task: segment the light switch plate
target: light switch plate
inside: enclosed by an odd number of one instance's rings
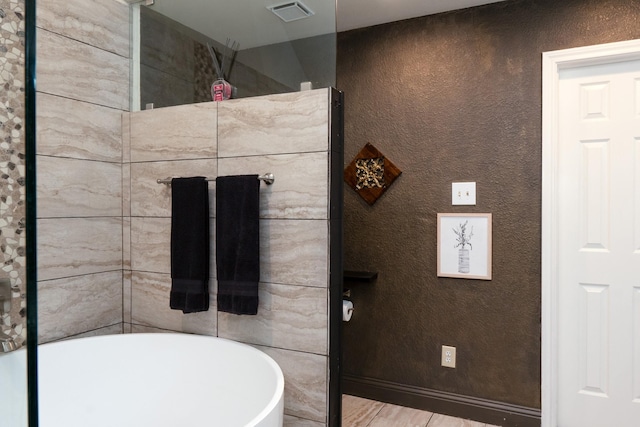
[[[452,205],[476,205],[476,182],[453,182],[452,185]]]

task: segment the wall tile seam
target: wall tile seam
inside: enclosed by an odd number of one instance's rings
[[[261,284],[267,285],[286,286],[299,288],[318,289],[328,289],[328,287],[322,286],[315,286],[306,284],[302,284],[288,283],[282,282],[262,281],[262,280],[258,282]]]
[[[321,357],[327,360],[329,356],[327,352],[323,350],[318,352],[294,347],[295,346],[286,346],[282,345],[278,346],[272,344],[270,345],[263,342],[255,341],[242,337],[238,337],[236,333],[225,332],[224,320],[222,324],[218,323],[218,337],[234,341],[253,346],[258,346],[268,348],[274,350],[283,350],[295,353],[301,355],[314,356]]]
[[[170,220],[171,216],[148,215],[131,215],[127,217],[129,218],[138,220],[143,219],[148,219],[152,220],[155,219],[159,219]],[[211,216],[208,218],[212,219],[215,218]]]
[[[64,280],[78,280],[92,276],[121,272],[123,269],[115,269],[113,270],[98,271],[89,273],[70,276],[53,277],[40,280],[37,281],[37,285],[45,285],[49,282]]]
[[[237,155],[220,155],[216,158],[220,159],[224,159],[224,160],[237,158],[240,159],[245,158],[268,157],[273,157],[277,156],[306,154],[321,153],[325,153],[330,155],[330,150],[320,149],[322,150],[315,150],[293,151],[288,151],[269,153],[267,152],[255,154]],[[276,181],[277,183],[277,177],[275,177]]]
[[[125,162],[132,165],[143,164],[165,163],[178,162],[187,162],[191,161],[195,162],[198,161],[217,160],[217,157],[198,157],[196,158],[185,158],[175,159],[175,158],[163,160],[132,160]],[[132,140],[136,139],[136,137],[132,137]],[[215,178],[214,176],[210,178]],[[134,151],[136,150],[131,150]]]
[[[76,280],[91,277],[89,276],[103,275],[120,272],[123,270],[119,268],[116,268],[111,270],[97,271],[89,273],[67,276],[54,277],[38,280],[37,281],[37,285],[46,285],[48,282],[64,280]]]
[[[61,94],[54,93],[41,90],[37,90],[35,94],[43,94],[57,97],[62,98],[73,101],[94,105],[99,107],[111,109],[115,111],[128,112],[128,110],[126,109],[117,108],[111,105],[102,104],[81,99],[69,97],[70,96],[65,96]]]
[[[328,218],[290,217],[264,217],[262,216],[258,218],[261,221],[319,221],[328,221]],[[165,215],[124,215],[129,218],[143,219],[147,218],[150,219],[171,219],[171,216]],[[208,217],[211,219],[215,219],[218,218],[214,215]]]
[[[286,348],[271,346],[263,344],[251,343],[252,346],[258,346],[266,349],[277,350],[284,350],[290,352],[307,355],[320,357],[327,360],[328,363],[328,354],[321,354],[305,351],[298,350],[294,350]],[[328,370],[328,364],[324,369]]]
[[[85,158],[68,156],[59,155],[47,154],[36,153],[36,160],[40,157],[46,158],[61,159],[79,161],[99,163],[104,163],[113,165],[118,166],[123,166],[123,162],[116,160],[110,161],[112,160],[93,159],[89,159]]]
[[[122,322],[132,327],[137,327],[149,329],[153,329],[159,331],[164,331],[170,333],[180,333],[182,334],[191,332],[185,332],[182,330],[177,330],[164,328],[147,324],[131,321],[133,322]],[[207,336],[212,337],[218,337],[217,335],[205,334],[201,333],[197,333],[197,335]],[[139,332],[130,332],[133,333],[141,333]]]
[[[221,338],[228,339],[245,344],[253,346],[258,346],[270,349],[277,350],[282,350],[294,352],[300,354],[308,355],[312,356],[316,356],[329,359],[327,358],[329,357],[328,353],[322,353],[288,347],[268,345],[263,343],[257,342],[252,341],[247,339],[239,339],[235,337],[233,333],[225,333],[225,331],[220,332],[220,323],[216,323],[218,324],[218,337]],[[218,312],[217,311],[218,315],[222,312]]]
[[[330,157],[331,152],[324,150],[302,150],[304,151],[287,152],[289,151],[269,152],[262,152],[255,154],[237,155],[239,154],[229,155],[218,155],[217,159],[227,161],[236,159],[240,160],[245,159],[268,158],[274,158],[274,160],[279,160],[280,157],[292,157],[296,156],[319,155],[329,155]],[[324,162],[329,163],[331,159],[322,157]]]
[[[70,280],[80,280],[87,279],[93,276],[99,276],[108,275],[116,273],[122,273],[122,267],[115,267],[108,270],[97,270],[79,274],[72,275],[52,276],[37,280],[37,284],[47,285],[48,283],[53,281]]]
[[[36,99],[38,94],[46,95],[48,96],[55,97],[86,104],[94,105],[102,108],[106,108],[112,110],[115,112],[129,113],[129,109],[122,109],[118,108],[108,105],[100,104],[85,100],[75,98],[67,96],[60,94],[48,92],[41,90],[36,90]]]
[[[122,219],[124,218],[122,214],[118,214],[114,215],[90,215],[84,216],[80,215],[76,216],[36,216],[36,220],[40,221],[41,220],[47,221],[56,220],[60,220],[91,219]]]
[[[51,343],[64,340],[73,339],[82,335],[100,330],[114,327],[118,325],[121,325],[125,322],[118,322],[114,323],[86,330],[86,331],[73,334],[62,337],[49,340],[39,338],[38,340],[39,344]]]
[[[57,159],[75,160],[79,161],[94,162],[106,164],[110,164],[116,166],[125,166],[118,160],[93,159],[85,157],[74,157],[67,155],[59,155],[49,154],[37,153],[35,158],[43,157]]]
[[[305,284],[296,284],[292,283],[276,282],[264,281],[260,280],[258,284],[267,285],[272,285],[292,287],[298,288],[319,289],[328,289],[328,285],[326,286],[316,286]],[[138,273],[143,274],[150,274],[159,275],[170,276],[171,273],[166,271],[158,271],[137,269],[124,269],[132,274]],[[209,277],[209,279],[215,279],[209,282],[214,282],[216,278],[214,271]],[[111,271],[118,271],[116,270],[108,270]],[[73,275],[68,277],[74,277]],[[46,280],[52,280],[51,278]],[[87,273],[90,274],[95,274],[93,273]]]
[[[150,270],[145,270],[137,269],[134,268],[129,270],[133,273],[132,274],[138,273],[147,274],[163,275],[170,276],[171,273],[166,271],[162,272]],[[212,276],[208,277],[211,278],[211,277]]]
[[[260,220],[269,221],[288,221],[311,222],[327,222],[330,221],[326,218],[320,218],[298,217],[260,217]]]
[[[59,278],[55,278],[39,279],[38,278],[37,283],[41,283],[58,280],[63,279],[70,279],[79,278],[87,276],[103,274],[119,272],[123,269],[121,268],[114,268],[112,269],[106,270],[88,273],[78,274],[76,275],[62,276]]]
[[[118,53],[93,44],[87,42],[70,36],[65,34],[60,33],[51,29],[43,27],[39,25],[36,25],[36,38],[37,36],[37,31],[45,31],[65,38],[82,44],[88,46],[98,49],[104,52],[112,54],[124,59],[131,60],[131,55],[124,56]]]

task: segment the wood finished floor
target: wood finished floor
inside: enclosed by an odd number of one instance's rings
[[[343,427],[498,427],[492,425],[443,415],[425,411],[389,404],[348,395],[343,395],[342,403]]]

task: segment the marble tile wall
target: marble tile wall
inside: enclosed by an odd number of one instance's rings
[[[123,178],[129,171],[123,169],[122,112],[129,109],[129,5],[117,0],[70,1],[40,0],[37,4],[37,67],[37,132],[38,277],[39,341],[44,342],[87,334],[122,332],[123,318],[123,202]]]
[[[117,54],[127,59],[129,55],[129,9],[122,1],[112,0],[100,0],[88,2],[81,0],[67,0],[63,2],[56,0],[38,0],[37,21],[37,27],[45,28],[53,32]]]
[[[220,103],[218,107],[218,175],[274,172],[276,180],[272,187],[261,187],[261,264],[260,303],[258,316],[237,316],[222,312],[218,314],[218,335],[257,346],[278,361],[285,374],[285,414],[297,419],[296,425],[315,422],[325,425],[327,421],[328,361],[329,195],[329,90],[317,90],[260,97]]]
[[[55,340],[100,329],[108,325],[120,325],[122,321],[122,297],[121,270],[103,272],[59,279],[41,281],[38,291],[38,299],[46,301],[38,311],[39,321],[38,332],[49,340]],[[73,322],[66,321],[72,317]]]
[[[217,157],[216,137],[217,117],[216,109],[209,104],[193,104],[170,108],[163,108],[138,112],[133,115],[130,123],[131,131],[131,139],[130,158],[132,163],[150,161],[170,161],[190,159],[199,160]]]
[[[302,92],[294,92],[271,97],[259,97],[246,99],[241,102],[232,102],[221,104],[218,114],[219,120],[219,157],[233,157],[298,153],[328,152],[329,146],[326,98],[321,90],[317,90],[308,95]]]
[[[169,308],[168,298],[171,286],[170,262],[171,190],[167,185],[157,183],[156,179],[177,176],[198,176],[215,177],[217,173],[217,105],[213,103],[201,103],[142,111],[125,115],[128,122],[129,135],[125,137],[125,144],[129,149],[129,154],[125,154],[124,167],[130,169],[130,200],[125,200],[124,210],[130,212],[130,227],[123,232],[129,235],[130,246],[129,259],[125,259],[125,265],[130,265],[131,284],[130,297],[130,321],[133,326],[125,325],[125,329],[150,328],[217,336],[217,314],[215,310],[187,315]],[[214,218],[215,196],[215,182],[211,182],[209,187],[210,205],[210,217]],[[215,269],[211,268],[210,285],[212,306],[215,302]],[[211,227],[211,265],[215,264],[214,232],[215,227]]]
[[[57,34],[42,27],[38,27],[37,38],[38,59],[36,69],[38,84],[38,91],[121,110],[127,110],[129,105],[129,59],[65,36]]]
[[[270,355],[279,363],[285,374],[285,412],[287,426],[322,426],[327,424],[328,363],[329,189],[329,93],[327,88],[315,91],[275,95],[216,103],[204,103],[136,112],[125,115],[125,127],[130,133],[125,139],[125,148],[130,144],[130,162],[123,165],[130,170],[130,204],[122,209],[130,214],[130,259],[124,259],[124,265],[130,265],[131,325],[125,325],[125,331],[177,331],[224,337],[256,346]],[[170,188],[156,183],[157,178],[201,175],[209,177],[239,174],[261,174],[272,171],[277,179],[271,187],[261,183],[260,193],[261,273],[259,288],[260,305],[256,316],[240,316],[217,312],[215,301],[215,235],[211,235],[211,307],[208,312],[184,315],[181,311],[169,310],[170,272]],[[210,184],[211,219],[214,226],[215,186],[215,180]]]
[[[26,338],[25,296],[26,291],[25,222],[25,180],[24,150],[25,144],[24,115],[24,71],[25,57],[24,34],[24,0],[0,0],[0,73],[3,88],[0,92],[0,195],[0,260],[2,264],[0,277],[10,279],[12,288],[12,307],[9,313],[0,315],[0,332],[10,335],[18,342],[23,342]]]
[[[116,109],[91,103],[83,102],[55,95],[39,92],[36,100],[38,136],[37,145],[39,154],[43,156],[53,156],[115,163],[121,161],[122,155],[121,126],[121,111]]]

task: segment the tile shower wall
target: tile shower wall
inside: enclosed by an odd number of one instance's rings
[[[125,236],[130,236],[130,258],[125,260],[125,294],[130,300],[130,314],[125,310],[126,331],[138,332],[147,327],[217,336],[217,318],[215,310],[185,316],[181,311],[170,310],[168,299],[171,281],[170,274],[170,237],[171,195],[170,188],[162,184],[157,184],[156,179],[174,176],[192,176],[197,175],[215,177],[217,173],[217,147],[216,143],[217,115],[216,104],[205,103],[136,112],[125,116],[126,121],[130,116],[130,142],[125,133],[125,158],[123,168],[130,177],[129,189],[130,201],[125,198]],[[209,189],[211,203],[210,218],[214,217],[215,195],[215,183],[211,183]],[[215,255],[211,250],[211,266]],[[210,242],[214,242],[212,233]]]
[[[75,335],[122,332],[122,257],[122,111],[127,111],[129,103],[129,6],[119,0],[98,0],[90,2],[79,0],[38,0],[37,5],[37,127],[38,281],[39,341],[46,342]]]
[[[25,299],[26,289],[25,227],[25,183],[24,150],[25,146],[24,121],[24,70],[25,58],[24,35],[24,0],[0,0],[0,73],[4,86],[0,92],[0,246],[2,268],[0,278],[10,278],[12,286],[12,307],[11,312],[0,316],[0,332],[13,336],[18,341],[24,341],[26,337]]]
[[[138,112],[127,115],[125,127],[130,130],[130,139],[125,137],[124,176],[130,176],[130,186],[122,193],[130,195],[130,204],[125,200],[125,241],[130,240],[129,260],[125,258],[125,296],[125,305],[131,307],[130,326],[132,332],[165,330],[217,336],[247,343],[263,350],[279,363],[285,373],[285,425],[327,425],[328,360],[329,194],[329,89],[284,94],[215,103],[204,103]],[[257,316],[239,316],[215,311],[215,246],[212,226],[211,309],[207,312],[184,315],[181,311],[169,310],[170,274],[170,187],[155,183],[158,178],[201,175],[210,177],[238,174],[260,174],[273,171],[277,181],[270,187],[262,182],[260,192],[261,271],[259,296],[260,304]],[[215,217],[215,181],[210,183],[211,219]]]

